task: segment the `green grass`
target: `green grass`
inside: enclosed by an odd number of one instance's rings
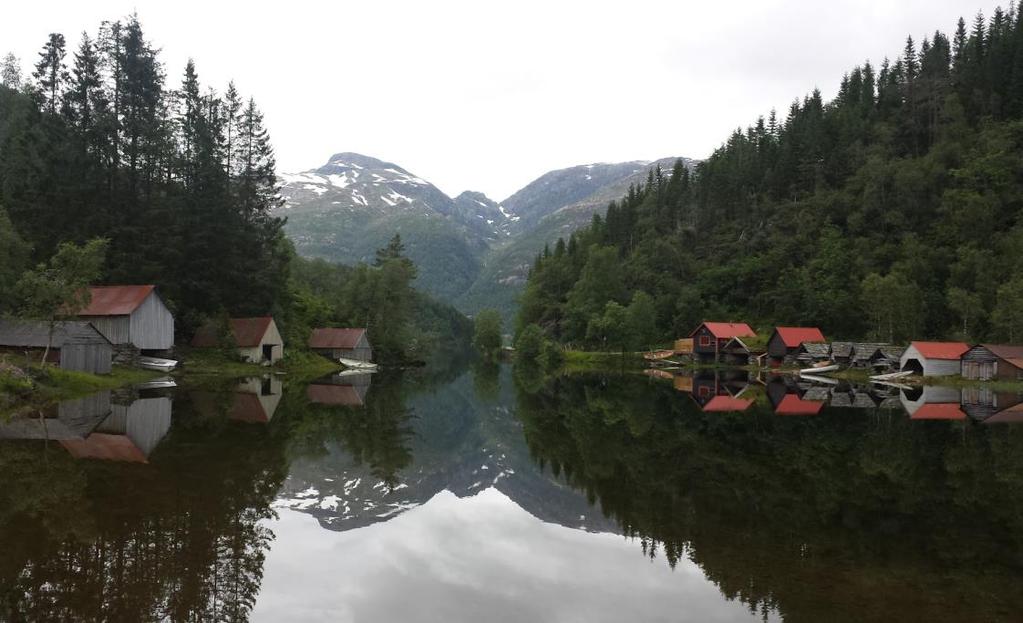
[[[293,349],[286,350],[284,358],[273,366],[268,366],[240,361],[217,349],[188,349],[180,352],[181,368],[174,374],[183,378],[216,376],[221,378],[228,377],[236,378],[260,376],[269,372],[280,372],[302,379],[309,379],[323,376],[339,369],[338,364],[312,352]]]

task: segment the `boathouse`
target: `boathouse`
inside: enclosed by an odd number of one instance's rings
[[[688,336],[693,339],[693,351],[696,358],[702,361],[717,361],[724,346],[733,338],[753,338],[757,335],[747,323],[703,322]]]
[[[831,348],[827,343],[807,342],[803,342],[800,346],[796,353],[795,360],[801,363],[807,365],[830,361],[831,359]]]
[[[310,349],[333,360],[344,358],[362,361],[372,361],[372,350],[366,328],[320,328],[313,330],[308,343]]]
[[[88,322],[70,321],[54,323],[52,338],[49,323],[40,321],[5,320],[0,319],[0,350],[41,355],[50,343],[50,349],[47,361],[56,365],[62,369],[97,374],[107,374],[111,372],[113,349],[111,343]]]
[[[884,345],[874,350],[872,355],[868,358],[868,365],[876,372],[886,372],[897,371],[900,367],[901,358],[906,349],[905,347]]]
[[[230,318],[227,324],[239,356],[250,363],[277,363],[283,356],[283,340],[275,322],[271,316],[250,318]],[[217,346],[219,340],[217,324],[207,324],[198,331],[192,341],[192,346],[202,348],[211,348]]]
[[[969,350],[968,344],[960,342],[931,342],[913,341],[903,354],[900,360],[900,371],[910,371],[922,376],[948,376],[960,374],[961,370],[961,356]]]
[[[813,327],[776,327],[769,338],[767,352],[772,361],[787,361],[791,363],[795,358],[802,344],[807,343],[825,343],[825,337],[819,328]]]
[[[1015,381],[1023,379],[1023,346],[981,344],[972,347],[961,357],[961,373],[964,378],[985,381],[994,379]]]
[[[172,348],[174,340],[174,317],[152,285],[122,285],[118,286],[102,286],[90,288],[91,297],[89,305],[77,314],[80,319],[89,322],[115,346],[130,345],[141,351],[162,351]]]

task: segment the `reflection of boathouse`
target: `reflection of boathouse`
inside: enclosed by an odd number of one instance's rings
[[[110,413],[90,435],[81,440],[65,440],[61,442],[64,448],[76,458],[83,458],[144,463],[170,429],[172,406],[170,397],[159,396],[147,398],[140,398],[127,405],[112,404]]]
[[[903,406],[912,419],[920,420],[929,419],[958,420],[965,419],[966,415],[961,408],[961,394],[957,388],[927,385],[909,390],[902,390],[901,399]]]
[[[767,395],[776,415],[806,416],[817,415],[823,408],[827,402],[829,393],[827,388],[802,388],[790,377],[777,377],[767,384]]]
[[[314,382],[307,386],[307,398],[312,403],[331,406],[363,406],[371,383],[371,374],[337,374]]]
[[[270,421],[274,414],[282,397],[282,383],[276,375],[270,375],[262,378],[256,377],[247,379],[236,386],[231,406],[228,412],[228,418],[237,421],[257,423],[266,423]]]
[[[753,399],[743,398],[742,394],[749,384],[749,377],[748,372],[741,370],[730,370],[722,371],[716,370],[708,372],[699,372],[692,377],[690,392],[693,399],[702,410],[710,412],[743,411],[750,407],[753,403]],[[676,383],[676,389],[686,390],[680,388],[680,384]]]

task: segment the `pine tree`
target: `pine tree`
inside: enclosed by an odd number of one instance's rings
[[[69,76],[64,62],[65,54],[65,39],[63,35],[58,33],[51,33],[48,40],[43,49],[39,54],[40,58],[35,67],[33,75],[36,81],[38,95],[43,106],[52,116],[60,110],[64,92]]]
[[[17,90],[21,88],[22,84],[22,75],[20,61],[13,53],[7,53],[0,62],[0,84],[12,90]]]

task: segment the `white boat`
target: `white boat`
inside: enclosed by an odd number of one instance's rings
[[[835,371],[839,370],[841,366],[836,364],[819,367],[815,367],[804,369],[799,370],[800,375],[807,374],[817,374]]]
[[[136,385],[135,388],[140,390],[147,389],[161,389],[178,387],[175,381],[169,377],[163,377],[165,378],[156,379]]]
[[[152,357],[142,356],[138,358],[138,365],[143,368],[165,372],[168,372],[174,369],[177,365],[179,361]]]
[[[377,370],[377,364],[370,362],[343,358],[339,358],[338,360],[340,364],[352,369],[365,370]]]
[[[356,376],[375,373],[377,371],[375,367],[373,368],[351,368],[343,370],[337,372],[334,376],[341,377]]]
[[[910,371],[904,371],[902,372],[897,372],[879,375],[875,375],[868,377],[872,380],[879,381],[887,381],[899,379],[910,376],[914,373]]]
[[[808,374],[804,374],[800,373],[800,378],[816,383],[830,385],[838,385],[839,381],[835,379],[827,378],[829,377],[816,376]]]

